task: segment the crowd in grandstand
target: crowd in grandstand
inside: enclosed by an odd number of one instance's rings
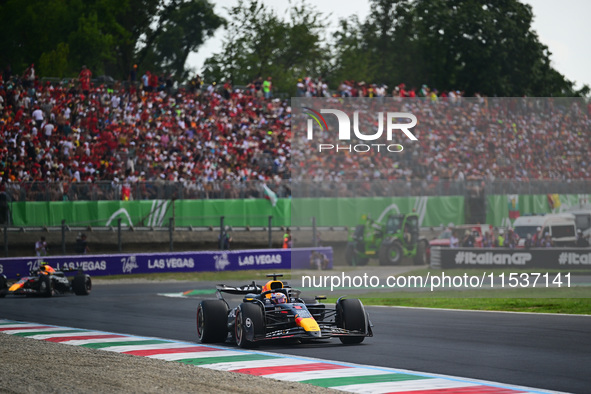
[[[89,72],[84,69],[78,82],[66,84],[43,83],[36,79],[30,83],[24,83],[26,79],[4,75],[0,83],[0,139],[4,141],[0,155],[0,180],[3,190],[7,183],[17,184],[25,182],[44,181],[59,182],[66,190],[72,183],[92,183],[106,180],[121,183],[148,180],[157,182],[172,181],[184,182],[190,187],[208,188],[215,181],[227,181],[235,183],[253,180],[268,182],[278,181],[289,175],[289,108],[285,102],[259,97],[247,91],[233,90],[227,98],[214,89],[201,93],[200,89],[180,89],[174,92],[158,85],[157,78],[149,88],[132,85],[125,88],[120,85],[108,86],[99,83],[85,85]]]
[[[120,186],[123,198],[133,198],[131,185],[147,181],[164,183],[170,181],[181,183],[188,189],[213,194],[222,184],[235,191],[234,185],[245,184],[242,196],[248,197],[248,181],[271,183],[312,174],[309,179],[343,187],[343,180],[368,181],[462,179],[484,180],[501,179],[529,180],[534,179],[589,179],[591,170],[588,157],[591,108],[575,103],[566,106],[528,102],[490,100],[484,97],[464,98],[461,92],[439,92],[424,85],[417,91],[402,84],[389,91],[385,85],[346,81],[332,94],[321,79],[305,78],[297,83],[298,96],[336,97],[419,97],[423,100],[400,100],[401,109],[416,115],[420,122],[417,127],[418,143],[407,145],[403,155],[362,155],[344,152],[315,156],[313,162],[299,162],[296,170],[292,169],[291,109],[289,101],[273,98],[271,77],[258,79],[244,89],[234,89],[229,81],[219,86],[214,83],[202,90],[200,78],[193,79],[187,88],[172,89],[171,76],[155,77],[146,72],[135,84],[135,68],[129,84],[106,84],[91,80],[92,72],[84,66],[78,79],[63,83],[41,82],[32,64],[22,76],[14,76],[8,68],[0,79],[0,191],[48,181],[57,186],[56,193],[66,195],[72,186],[108,181]]]
[[[414,88],[407,89],[403,83],[390,93],[396,99],[387,101],[381,100],[385,91],[374,84],[367,85],[363,82],[346,81],[341,84],[330,108],[343,109],[347,114],[360,109],[359,122],[368,134],[378,126],[378,112],[395,110],[414,114],[420,122],[412,129],[419,141],[408,141],[403,134],[394,137],[404,148],[404,154],[379,153],[367,154],[349,151],[348,144],[362,143],[369,144],[373,142],[357,140],[337,141],[333,135],[325,133],[311,141],[303,137],[293,141],[299,146],[293,150],[295,160],[307,165],[295,167],[294,179],[311,179],[344,188],[348,179],[366,183],[367,195],[376,194],[375,187],[383,187],[393,180],[424,181],[425,187],[435,187],[437,180],[480,181],[484,183],[497,180],[512,180],[518,182],[545,180],[558,180],[566,182],[591,179],[591,165],[587,153],[591,147],[589,132],[591,128],[591,104],[581,100],[565,99],[491,98],[479,96],[465,97],[462,91],[446,91],[439,93],[424,84],[417,93]],[[317,88],[323,81],[306,80],[301,84],[312,88],[302,92],[303,99],[318,96]],[[345,147],[339,151],[332,149],[319,153],[319,143],[334,144],[338,143]],[[325,115],[330,130],[338,127],[334,115]],[[349,101],[346,97],[359,97],[378,98],[364,103]],[[306,129],[305,115],[299,125],[299,129]],[[363,195],[363,191],[355,190],[356,195]],[[370,108],[368,102],[376,105]],[[340,195],[347,195],[344,189]],[[378,142],[388,142],[381,138]]]

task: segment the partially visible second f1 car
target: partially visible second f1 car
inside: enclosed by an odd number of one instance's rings
[[[0,298],[9,295],[14,295],[37,296],[50,297],[58,294],[73,293],[77,295],[87,295],[91,293],[92,283],[90,276],[81,270],[57,270],[43,262],[38,269],[30,272],[29,276],[22,277],[14,283],[9,284],[5,276],[0,274]],[[75,272],[74,278],[70,278],[65,274]]]

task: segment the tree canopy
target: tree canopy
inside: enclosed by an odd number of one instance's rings
[[[484,0],[372,0],[369,16],[362,24],[352,20],[341,21],[341,29],[335,33],[338,50],[348,56],[336,57],[335,74],[345,79],[356,79],[360,68],[370,74],[364,78],[385,83],[391,86],[404,82],[408,87],[427,84],[441,90],[460,89],[469,94],[480,93],[492,96],[567,96],[588,94],[590,89],[586,86],[577,91],[573,82],[568,80],[551,66],[550,50],[540,42],[536,32],[532,28],[533,14],[531,6],[516,0],[488,1]],[[351,57],[351,51],[365,56]]]
[[[0,58],[3,67],[8,63],[16,73],[34,62],[39,75],[58,77],[76,75],[82,65],[87,65],[96,75],[107,74],[119,79],[126,79],[133,64],[138,64],[140,68],[173,73],[178,80],[186,76],[185,63],[189,53],[195,51],[225,21],[214,13],[212,5],[205,0],[7,0],[0,3]]]
[[[326,41],[323,36],[322,14],[317,12],[312,6],[302,3],[291,7],[288,17],[280,17],[269,8],[257,0],[245,1],[239,0],[237,6],[230,8],[228,31],[221,52],[207,59],[205,63],[205,77],[211,81],[230,80],[237,84],[248,84],[256,78],[272,76],[274,85],[279,91],[288,92],[294,87],[298,78],[310,74],[317,76],[327,74],[330,60],[330,54],[326,47]]]
[[[36,63],[38,75],[58,77],[76,75],[84,63],[96,75],[106,74],[119,79],[126,79],[133,64],[138,64],[140,70],[172,73],[175,80],[185,80],[190,75],[185,62],[219,27],[226,26],[226,36],[219,52],[206,60],[203,72],[209,82],[230,80],[235,84],[248,84],[256,78],[272,76],[275,90],[294,94],[297,80],[307,76],[320,77],[335,88],[343,79],[387,84],[390,88],[401,83],[418,89],[423,83],[440,90],[460,89],[470,95],[477,93],[493,96],[576,96],[589,94],[589,86],[580,89],[552,66],[551,54],[531,26],[534,18],[531,6],[515,0],[370,0],[370,14],[364,21],[353,15],[339,21],[337,28],[329,30],[326,22],[330,16],[322,14],[304,0],[293,0],[286,15],[279,15],[259,0],[237,0],[237,5],[228,9],[228,22],[214,13],[212,5],[206,0],[3,0],[0,6],[0,66],[11,64],[15,72],[21,72],[31,63]]]
[[[418,88],[424,83],[441,90],[460,89],[469,95],[479,93],[491,96],[562,96],[587,95],[590,89],[586,86],[579,90],[551,65],[551,54],[532,28],[533,14],[531,6],[516,0],[370,0],[370,14],[363,22],[355,15],[342,19],[330,39],[326,38],[324,22],[327,18],[305,3],[293,7],[289,17],[279,17],[257,0],[242,1],[230,10],[231,24],[221,52],[207,60],[205,72],[209,79],[230,79],[239,84],[247,84],[258,76],[272,75],[275,84],[288,87],[283,91],[295,92],[295,79],[307,76],[320,77],[331,82],[333,89],[342,80],[368,81],[386,84],[391,87],[401,83]]]

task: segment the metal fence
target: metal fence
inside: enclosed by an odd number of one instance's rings
[[[587,194],[591,193],[591,180],[564,181],[560,180],[496,180],[496,181],[483,184],[484,188],[484,194],[489,195],[518,194],[546,194],[550,193],[555,194]]]
[[[72,201],[149,200],[159,199],[164,200],[187,199],[236,199],[259,198],[265,197],[261,182],[235,182],[223,181],[201,182],[178,182],[162,181],[125,183],[104,181],[106,182],[78,183],[44,182],[27,182],[6,184],[0,191],[0,200],[11,202],[28,201]],[[268,183],[267,186],[274,191],[278,198],[290,197],[290,183],[286,181],[279,183]]]
[[[265,184],[280,198],[291,197],[297,198],[320,197],[393,197],[416,196],[455,196],[481,197],[487,195],[520,194],[591,194],[591,181],[555,181],[547,180],[535,181],[497,180],[493,181],[475,180],[458,181],[442,180],[435,181],[421,180],[407,181],[403,180],[341,181],[337,182],[325,181],[284,181]],[[235,199],[264,198],[263,182],[257,181],[232,182],[228,181],[196,182],[175,182],[161,181],[126,183],[105,181],[89,183],[33,182],[3,184],[0,190],[0,202],[39,201],[98,201],[102,200],[205,199]]]

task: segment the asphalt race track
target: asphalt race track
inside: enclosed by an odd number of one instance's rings
[[[344,346],[337,340],[304,345],[282,343],[261,346],[261,350],[333,360],[451,375],[544,389],[578,393],[591,392],[591,316],[573,316],[436,310],[401,308],[367,307],[374,326],[374,337],[357,346]],[[89,329],[144,336],[152,336],[185,341],[196,341],[195,326],[195,311],[199,298],[171,298],[157,295],[163,293],[175,293],[196,289],[213,289],[213,284],[184,282],[168,283],[96,284],[89,297],[63,296],[48,298],[8,297],[0,300],[0,318]]]

